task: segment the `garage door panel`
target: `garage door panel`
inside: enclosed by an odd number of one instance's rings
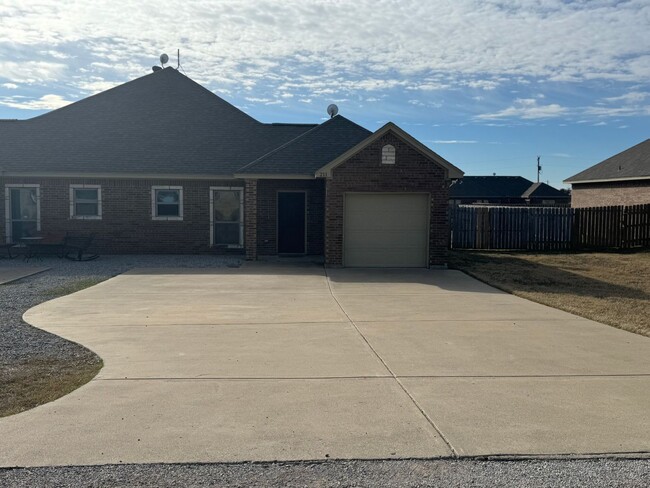
[[[384,249],[388,252],[390,248],[417,249],[424,250],[427,244],[425,236],[423,236],[421,230],[404,230],[385,232],[370,230],[352,231],[346,236],[347,248]]]
[[[346,195],[344,234],[344,265],[349,266],[372,267],[425,267],[427,263],[429,232],[429,194],[400,194],[352,193]]]

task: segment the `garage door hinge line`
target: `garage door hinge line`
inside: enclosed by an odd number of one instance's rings
[[[455,458],[459,456],[457,452],[450,442],[438,427],[434,421],[423,409],[388,365],[367,339],[352,319],[345,310],[333,292],[330,283],[329,275],[327,273],[327,269],[325,269],[325,275],[330,294],[340,309],[347,318],[349,322],[376,357],[393,378],[426,420],[430,424],[447,446]]]

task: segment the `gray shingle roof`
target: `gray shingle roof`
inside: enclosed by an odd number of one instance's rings
[[[597,164],[565,180],[565,183],[578,183],[591,181],[614,180],[631,180],[639,178],[646,178],[650,177],[650,138]]]
[[[338,115],[321,124],[307,131],[282,146],[258,159],[237,172],[237,174],[295,174],[312,175],[319,169],[349,149],[368,137],[371,132],[342,116]]]
[[[522,194],[522,198],[564,198],[569,199],[569,194],[561,191],[543,182],[534,183]]]
[[[238,169],[310,129],[315,125],[281,124],[262,124],[171,67],[150,74],[59,109],[28,120],[0,121],[0,171],[39,173],[114,173],[216,175],[231,175]]]
[[[524,177],[518,176],[465,176],[450,187],[450,198],[454,199],[469,198],[483,199],[496,198],[568,198],[568,195],[544,183],[534,183]]]
[[[514,198],[518,198],[532,185],[531,181],[519,176],[465,176],[450,187],[450,198],[495,198],[499,197]]]

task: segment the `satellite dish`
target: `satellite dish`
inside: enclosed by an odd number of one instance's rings
[[[151,67],[153,72],[161,71],[163,68],[159,66],[155,65]]]
[[[168,55],[163,53],[160,57],[160,61],[162,65],[166,64],[169,60],[169,56]]]
[[[337,105],[333,104],[330,104],[327,108],[327,112],[330,116],[332,118],[337,115],[339,110]]]

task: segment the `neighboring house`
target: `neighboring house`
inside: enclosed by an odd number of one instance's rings
[[[568,206],[571,196],[566,192],[556,189],[545,183],[534,183],[527,179],[520,176],[465,176],[453,183],[450,189],[450,201],[451,205],[468,204],[501,205],[559,206]]]
[[[448,237],[447,210],[449,184],[464,173],[391,122],[373,133],[339,115],[319,124],[262,124],[174,69],[166,68],[35,118],[19,121],[0,121],[0,182],[6,194],[0,201],[0,236],[7,242],[18,242],[21,237],[37,234],[54,241],[70,231],[95,233],[98,250],[107,253],[182,253],[207,252],[240,254],[251,260],[263,255],[323,255],[328,266],[425,266],[445,264]]]
[[[593,166],[563,181],[572,185],[572,207],[612,206],[623,205],[650,204],[650,138]]]

